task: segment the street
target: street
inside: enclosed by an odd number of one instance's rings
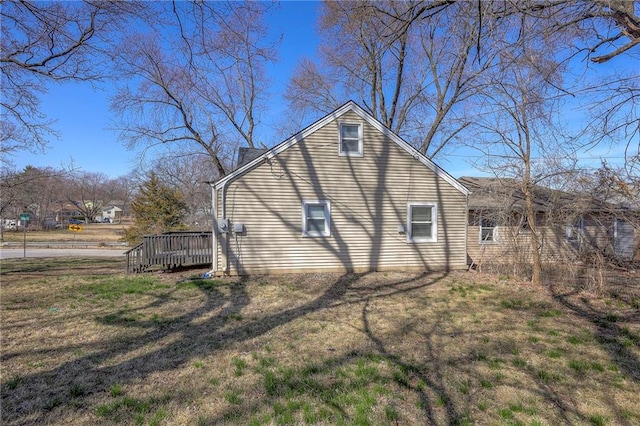
[[[26,257],[32,258],[43,257],[113,257],[124,256],[125,249],[111,249],[89,248],[80,248],[82,249],[69,248],[53,249],[49,248],[29,247],[27,245],[26,253]],[[21,258],[24,256],[24,249],[22,248],[0,248],[0,259]]]

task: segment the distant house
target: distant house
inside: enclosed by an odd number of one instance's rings
[[[72,203],[66,202],[61,202],[58,208],[54,212],[55,216],[54,218],[56,222],[61,224],[68,223],[71,219],[75,217],[79,217],[83,216],[82,212],[78,210],[77,206]]]
[[[398,270],[444,270],[467,268],[466,227],[468,190],[455,179],[412,147],[353,102],[348,103],[266,152],[250,152],[251,158],[233,172],[212,184],[214,221],[214,249],[213,270],[217,274],[276,273],[291,272]]]
[[[108,206],[102,209],[102,216],[103,220],[107,219],[112,223],[113,223],[121,219],[123,210],[117,206],[113,205]]]
[[[599,201],[591,197],[578,195],[536,186],[534,190],[534,207],[536,218],[536,228],[540,237],[542,260],[548,262],[570,261],[596,252],[606,256],[629,260],[634,258],[637,248],[634,238],[637,212],[631,212],[626,208]],[[531,228],[525,217],[524,195],[519,184],[514,180],[490,178],[464,177],[459,181],[470,190],[468,221],[469,228],[467,245],[470,263],[475,265],[510,262],[526,264],[531,262]]]

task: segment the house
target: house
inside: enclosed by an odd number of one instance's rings
[[[425,157],[353,102],[348,103],[276,146],[262,153],[211,185],[214,217],[213,248],[213,274],[223,274],[392,270],[451,270],[467,268],[466,245],[467,189],[442,169]]]
[[[72,203],[61,201],[58,208],[54,210],[55,220],[58,224],[67,223],[74,217],[79,217],[83,216],[82,212],[78,210],[77,206]]]
[[[123,210],[119,207],[114,205],[110,205],[102,209],[102,217],[103,221],[106,219],[108,219],[110,223],[114,223],[119,220],[121,219]]]
[[[543,262],[573,261],[584,255],[600,254],[623,260],[632,260],[637,249],[634,240],[634,220],[628,209],[586,196],[535,186],[533,190],[535,219],[540,242],[540,251]],[[508,179],[469,177],[463,177],[458,180],[469,190],[468,238],[467,245],[469,260],[472,265],[509,263],[525,265],[531,263],[531,228],[525,217],[524,195],[518,182]]]

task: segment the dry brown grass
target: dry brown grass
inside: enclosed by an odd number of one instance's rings
[[[26,236],[27,242],[71,242],[75,241],[80,242],[93,242],[100,243],[119,242],[123,241],[124,231],[128,225],[120,224],[83,224],[81,232],[76,232],[66,229],[27,231]],[[24,236],[22,230],[14,231],[10,231],[4,230],[2,239],[6,242],[18,242],[22,243]]]
[[[637,396],[640,392],[640,328],[637,308],[618,298],[592,296],[569,289],[537,290],[505,277],[467,273],[410,275],[397,273],[293,275],[209,280],[189,279],[204,271],[126,276],[120,260],[21,259],[2,263],[2,423],[11,425],[44,424],[466,424],[640,424]]]

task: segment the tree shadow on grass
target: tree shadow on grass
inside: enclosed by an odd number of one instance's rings
[[[556,286],[551,286],[550,290],[553,298],[575,315],[588,321],[595,326],[594,338],[609,355],[619,370],[632,380],[640,383],[640,361],[632,348],[640,349],[640,337],[617,323],[637,323],[640,319],[637,310],[625,316],[620,317],[607,311],[597,308],[581,298],[579,290],[569,290]]]
[[[144,330],[142,334],[132,338],[120,337],[109,340],[102,340],[92,345],[82,345],[83,350],[89,354],[64,363],[56,368],[22,377],[16,383],[2,388],[3,423],[12,424],[31,424],[43,421],[51,410],[61,405],[70,404],[91,407],[90,399],[92,395],[108,391],[112,385],[132,383],[156,373],[177,369],[200,357],[209,355],[243,341],[257,337],[308,314],[347,303],[359,303],[366,298],[387,296],[399,292],[411,291],[434,284],[441,278],[398,281],[378,288],[353,288],[355,283],[366,274],[342,274],[315,300],[274,313],[246,321],[235,326],[228,319],[241,317],[242,309],[252,302],[246,288],[248,278],[242,278],[228,287],[227,293],[205,281],[199,281],[195,284],[206,297],[205,302],[198,308],[174,317],[167,321],[138,320],[130,312],[96,316],[97,322],[123,329],[133,327]],[[170,302],[171,297],[164,295],[156,298],[144,307],[158,307]],[[148,351],[144,349],[166,339],[168,343],[156,349]],[[7,359],[17,354],[5,353],[2,358]],[[66,345],[63,349],[69,349],[77,345]],[[60,347],[46,350],[61,351]]]

